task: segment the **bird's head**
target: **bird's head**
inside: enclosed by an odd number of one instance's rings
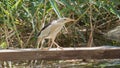
[[[64,24],[68,22],[75,21],[74,19],[66,18],[61,18],[57,20],[57,23]]]

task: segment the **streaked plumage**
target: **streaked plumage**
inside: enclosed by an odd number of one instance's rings
[[[63,27],[65,24],[66,23],[71,21],[75,21],[73,19],[65,18],[60,18],[60,19],[52,21],[52,22],[43,27],[39,33],[38,40],[37,39],[38,44],[38,48],[41,41],[41,49],[43,47],[44,39],[51,39],[52,41],[51,45],[50,46],[51,48],[54,43],[57,47],[61,47],[54,41],[57,35]]]

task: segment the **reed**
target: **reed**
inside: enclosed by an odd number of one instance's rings
[[[73,24],[72,25],[68,24],[66,26],[68,30],[68,34],[67,34],[63,31],[58,37],[56,41],[59,42],[60,45],[67,45],[72,46],[77,45],[79,46],[84,44],[89,46],[93,45],[96,41],[93,40],[96,39],[95,34],[96,30],[105,31],[115,26],[111,25],[114,23],[117,23],[120,17],[120,1],[118,0],[1,0],[0,3],[0,48],[5,48],[14,47],[21,48],[32,47],[36,47],[34,44],[37,38],[36,37],[37,34],[44,24],[46,24],[50,22],[55,19],[62,17],[68,17],[76,19],[76,22]],[[86,31],[83,30],[88,30]]]

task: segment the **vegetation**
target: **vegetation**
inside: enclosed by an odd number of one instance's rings
[[[94,42],[95,45],[109,44],[110,43],[111,45],[111,42],[105,41],[105,39],[98,36],[100,32],[105,32],[114,27],[118,24],[120,16],[120,0],[1,0],[0,3],[0,48],[7,48],[12,47],[17,48],[36,47],[35,43],[36,43],[37,36],[36,36],[38,32],[39,32],[43,25],[48,23],[55,19],[57,19],[61,17],[65,17],[72,18],[76,20],[76,22],[68,24],[66,26],[68,30],[68,31],[67,35],[64,30],[64,32],[62,31],[59,35],[56,40],[60,45],[68,46],[75,46],[73,45],[79,46],[83,45],[92,46]],[[88,31],[83,31],[85,29]]]

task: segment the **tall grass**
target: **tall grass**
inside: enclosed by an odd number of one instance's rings
[[[111,28],[110,27],[109,23],[116,22],[120,17],[120,1],[118,0],[1,0],[0,3],[0,46],[1,48],[18,47],[22,48],[29,47],[36,47],[34,44],[36,40],[36,36],[37,34],[43,26],[44,25],[50,22],[55,19],[62,17],[67,17],[76,19],[76,22],[72,24],[68,24],[66,25],[69,32],[68,35],[65,34],[59,35],[56,41],[60,43],[58,44],[65,45],[63,44],[71,46],[76,45],[84,45],[81,43],[89,43],[86,45],[90,46],[94,44],[94,34],[96,29],[99,30],[105,26],[105,28],[107,24],[107,28]],[[84,28],[90,29],[90,32],[89,30],[86,32],[82,32],[80,31]],[[70,41],[71,41],[71,43],[67,42]],[[64,36],[64,40],[63,38]]]

